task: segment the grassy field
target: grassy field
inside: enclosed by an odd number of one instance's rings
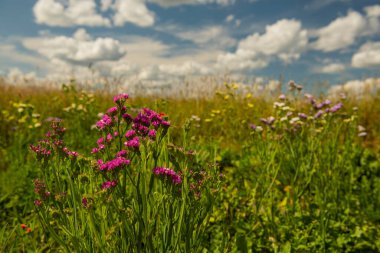
[[[312,97],[295,88],[280,96],[280,92],[260,97],[238,85],[226,84],[210,97],[188,98],[130,97],[98,91],[93,93],[84,91],[73,85],[64,86],[60,89],[46,89],[31,87],[17,87],[0,84],[0,238],[0,252],[341,252],[380,252],[380,124],[380,94],[372,94],[359,99],[352,96],[329,98],[316,95]]]

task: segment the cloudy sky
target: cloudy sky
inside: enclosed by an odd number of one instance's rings
[[[83,78],[91,76],[105,76],[122,77],[128,80],[159,81],[194,76],[231,74],[248,78],[252,77],[277,78],[282,75],[285,80],[293,79],[302,82],[324,80],[334,83],[380,75],[380,4],[378,0],[195,0],[0,0],[0,74],[5,76],[11,73],[22,73],[50,79],[72,76]]]

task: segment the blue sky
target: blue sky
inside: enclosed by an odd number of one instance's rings
[[[81,79],[106,76],[121,77],[127,82],[140,82],[161,83],[193,76],[219,76],[227,73],[236,78],[251,80],[256,77],[277,79],[280,75],[286,80],[292,79],[302,82],[328,81],[332,83],[340,83],[349,80],[380,76],[380,2],[375,0],[312,0],[308,1],[294,0],[76,0],[0,0],[0,74],[5,76],[16,73],[40,78],[57,79],[72,76]]]

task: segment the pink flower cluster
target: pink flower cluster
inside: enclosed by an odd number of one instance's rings
[[[160,167],[156,167],[151,171],[157,176],[163,176],[171,179],[173,184],[177,184],[175,185],[181,184],[182,180],[180,176],[176,174],[177,173],[173,170],[168,168]]]
[[[48,191],[47,191],[45,183],[41,180],[39,179],[35,179],[33,180],[34,186],[34,192],[40,196],[41,199],[39,199],[36,199],[34,202],[34,203],[36,206],[40,206],[41,205],[43,201],[41,200],[42,199],[47,199],[52,194]]]
[[[108,181],[104,182],[101,186],[101,189],[107,189],[115,187],[117,185],[117,181],[115,180],[110,180],[112,181]]]
[[[78,153],[74,151],[70,151],[67,147],[63,147],[65,148],[62,148],[62,150],[67,157],[74,158],[78,156]]]
[[[121,104],[125,102],[129,97],[130,96],[126,93],[124,93],[116,95],[113,99],[116,104]]]
[[[107,127],[112,126],[113,122],[112,118],[106,114],[102,116],[101,120],[98,121],[95,125],[101,130],[105,129]]]
[[[101,160],[99,160],[97,161],[99,168],[100,171],[108,170],[108,171],[117,169],[121,168],[130,164],[130,160],[127,159],[121,156],[120,156],[106,163]]]
[[[135,136],[134,138],[125,142],[124,145],[130,148],[135,149],[139,149],[140,144],[139,137]]]
[[[37,158],[40,159],[44,157],[50,156],[51,154],[51,150],[50,150],[39,145],[35,145],[31,144],[30,145],[31,150],[37,154]]]

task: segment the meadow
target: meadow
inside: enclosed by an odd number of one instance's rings
[[[101,91],[87,91],[72,83],[57,89],[13,86],[0,83],[0,229],[0,252],[284,252],[380,252],[380,112],[380,94],[373,93],[361,98],[349,94],[332,97],[304,92],[297,84],[291,82],[280,90],[261,96],[234,83],[225,83],[209,96],[169,97],[128,95],[128,89],[120,93]]]

